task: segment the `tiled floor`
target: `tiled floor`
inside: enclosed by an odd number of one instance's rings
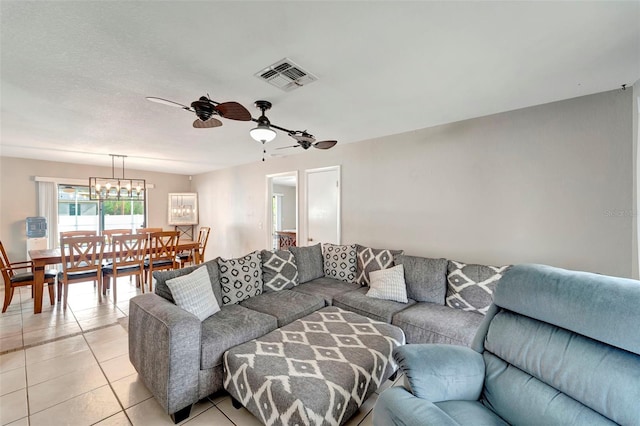
[[[114,305],[109,297],[99,302],[97,293],[90,282],[70,285],[69,305],[66,310],[50,305],[46,293],[42,313],[34,316],[30,288],[23,288],[17,291],[7,312],[0,315],[0,425],[99,425],[104,426],[127,425],[173,425],[172,421],[141,382],[128,359],[127,315],[129,299],[139,292],[127,277],[118,282],[118,303]],[[192,408],[191,416],[183,423],[191,426],[206,425],[260,425],[259,421],[245,409],[233,409],[229,395],[224,392],[201,401]],[[360,410],[346,425],[372,425],[372,410],[380,390],[363,404]],[[399,383],[387,381],[383,388]],[[0,289],[0,300],[4,299],[4,292]]]

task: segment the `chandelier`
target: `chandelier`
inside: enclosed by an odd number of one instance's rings
[[[112,159],[112,178],[100,177],[89,177],[90,200],[108,200],[131,201],[144,201],[145,197],[146,183],[145,179],[125,178],[124,165],[124,159],[128,156],[124,155],[109,154]],[[122,163],[122,177],[115,177],[115,161],[116,157],[121,159]]]

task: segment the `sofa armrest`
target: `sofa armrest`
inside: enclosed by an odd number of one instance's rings
[[[443,411],[431,402],[416,397],[401,387],[391,387],[383,392],[378,398],[374,407],[373,414],[373,422],[374,426],[406,425],[427,425],[450,426],[459,426],[459,423],[455,421]]]
[[[411,344],[396,348],[393,353],[394,359],[405,376],[405,385],[410,392],[417,397],[432,402],[436,402],[452,400],[477,400],[483,387],[485,370],[485,365],[482,355],[467,347],[441,344]]]
[[[144,382],[161,405],[166,409],[168,414],[172,414],[198,400],[198,392],[201,346],[201,321],[195,316],[158,295],[147,293],[130,299],[129,322],[129,358]]]

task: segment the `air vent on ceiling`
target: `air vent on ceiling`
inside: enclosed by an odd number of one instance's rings
[[[317,80],[318,78],[310,72],[306,71],[289,59],[285,58],[253,74],[257,77],[265,81],[274,86],[286,91],[290,91],[298,88]]]

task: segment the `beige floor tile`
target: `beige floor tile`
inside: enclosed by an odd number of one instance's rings
[[[30,315],[23,317],[23,330],[25,333],[66,324],[71,324],[77,322],[74,316],[71,312],[59,309],[37,314]]]
[[[57,357],[36,363],[28,364],[26,368],[29,386],[33,386],[51,379],[65,375],[81,369],[85,369],[94,366],[98,366],[98,363],[88,347],[86,350],[75,352],[70,354]]]
[[[121,404],[125,409],[137,404],[147,399],[152,397],[151,391],[143,384],[137,373],[123,378],[112,383],[112,387]]]
[[[5,317],[6,313],[0,316],[0,336],[7,337],[22,333],[23,322],[22,321],[22,315],[11,315]]]
[[[78,352],[88,350],[89,347],[82,335],[78,335],[52,342],[32,347],[25,350],[26,356],[26,363],[27,365],[40,362],[57,357],[69,355]]]
[[[124,354],[101,363],[100,364],[107,378],[111,383],[128,376],[136,373],[136,371],[132,364],[130,363],[128,354]]]
[[[373,426],[373,411],[371,411],[359,424],[359,426]]]
[[[15,334],[10,336],[0,338],[0,352],[3,352],[23,347],[23,338],[21,334]]]
[[[23,418],[28,415],[27,406],[27,394],[26,389],[22,389],[6,395],[0,396],[0,424],[4,425]]]
[[[10,423],[6,426],[29,426],[29,421],[28,417],[23,417],[23,418]]]
[[[387,380],[374,392],[379,395],[380,394],[385,390],[393,385],[395,381]]]
[[[81,329],[76,322],[73,322],[41,329],[30,332],[24,332],[23,337],[25,346],[31,345],[61,337],[68,336],[81,332]]]
[[[171,418],[155,399],[156,398],[150,398],[141,403],[127,409],[126,412],[130,420],[134,426],[145,426],[150,425],[159,426],[163,425],[170,426],[174,424]],[[191,414],[187,421],[180,424],[188,422],[191,418],[196,416],[214,406],[210,401],[204,400],[197,403],[192,407]]]
[[[0,373],[8,371],[17,368],[25,366],[25,350],[20,350],[1,355],[0,356]]]
[[[376,400],[377,402],[378,395],[375,393],[365,401],[359,409],[347,422],[344,426],[354,426],[359,425],[362,420],[364,420],[374,407]]]
[[[75,317],[78,321],[86,320],[110,314],[119,310],[111,304],[105,304],[98,306],[93,306],[85,309],[79,310],[74,310],[73,313]]]
[[[86,368],[77,370],[72,373],[61,376],[36,385],[28,387],[30,413],[36,413],[60,403],[100,387],[107,384],[107,382],[100,368],[96,365]]]
[[[235,426],[220,410],[215,407],[211,407],[202,413],[194,417],[192,416],[183,423],[189,426],[208,426],[212,425],[219,426]]]
[[[119,311],[110,314],[92,318],[84,320],[79,320],[78,323],[84,332],[88,331],[103,327],[108,325],[117,324],[119,318],[123,316]]]
[[[119,325],[116,325],[108,327],[102,329],[86,333],[85,332],[85,337],[87,341],[90,345],[96,342],[103,342],[113,340],[127,336],[127,332]]]
[[[26,388],[26,376],[24,367],[20,367],[1,373],[0,374],[0,396],[3,395],[14,392],[21,389]]]
[[[101,421],[94,426],[130,426],[131,424],[124,411],[122,411]]]
[[[99,362],[103,362],[121,355],[128,354],[128,336],[125,332],[125,335],[116,339],[103,341],[96,341],[89,344],[92,350]]]
[[[222,411],[235,425],[250,426],[256,426],[263,424],[247,410],[245,408],[237,409],[234,408],[231,401],[231,398],[229,397],[220,402],[215,406]]]
[[[53,424],[76,425],[90,425],[115,414],[122,410],[109,386],[103,386],[88,392],[87,392],[67,400],[48,409],[39,412],[30,416],[30,426],[49,426]]]

